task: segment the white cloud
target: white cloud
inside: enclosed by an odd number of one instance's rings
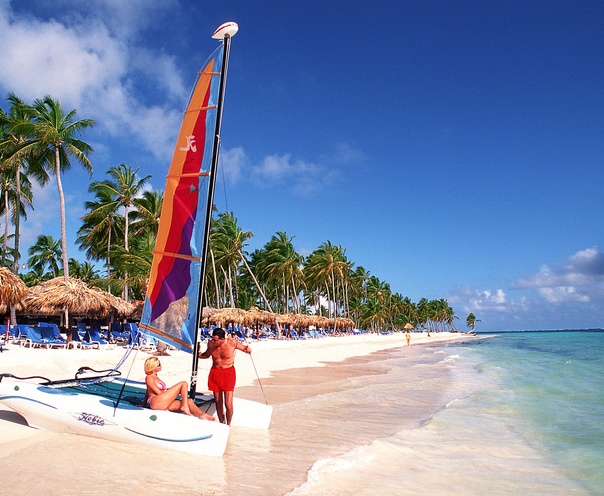
[[[495,329],[533,328],[549,321],[551,328],[582,325],[587,327],[596,325],[604,320],[604,256],[597,247],[591,247],[577,252],[555,266],[544,265],[535,274],[519,278],[511,283],[508,291],[501,289],[477,289],[466,286],[458,289],[447,298],[450,304],[466,313],[472,312],[482,321],[483,325]],[[559,317],[562,323],[551,322],[553,314]]]
[[[578,252],[569,258],[567,265],[567,270],[587,275],[597,276],[599,277],[604,276],[604,254],[600,252],[598,248],[595,246]]]
[[[232,185],[236,183],[242,178],[242,170],[247,167],[249,167],[249,161],[242,146],[227,150],[221,150],[219,157],[219,164],[223,169],[225,177]]]
[[[577,252],[562,263],[558,267],[542,266],[536,274],[518,279],[511,284],[511,288],[536,290],[539,295],[549,303],[559,304],[566,302],[586,302],[602,298],[604,291],[604,256],[596,246]]]
[[[447,298],[449,303],[463,306],[464,312],[506,312],[515,304],[510,304],[507,299],[506,293],[503,289],[489,290],[477,290],[466,286],[457,289],[455,293]]]
[[[348,164],[363,162],[367,158],[364,152],[347,143],[338,143],[336,146],[332,154],[325,157],[323,161],[327,163]]]
[[[174,135],[182,116],[181,111],[188,91],[180,76],[172,57],[136,46],[132,40],[145,21],[143,2],[114,2],[93,2],[92,13],[103,10],[106,16],[74,15],[61,18],[61,22],[51,19],[37,19],[30,15],[15,17],[8,2],[0,3],[0,45],[2,49],[0,60],[0,88],[5,93],[12,91],[27,101],[50,94],[59,99],[66,110],[78,108],[78,117],[94,118],[97,122],[95,132],[118,136],[126,143],[130,138],[133,147],[138,146],[157,157],[171,157]],[[161,105],[150,105],[143,101],[136,87],[143,82],[160,95]],[[78,3],[62,2],[66,5],[77,7]]]
[[[575,287],[569,286],[561,286],[563,287],[543,288],[539,288],[538,292],[547,302],[556,304],[570,302],[589,302],[590,298],[588,295],[579,293]]]
[[[340,176],[340,171],[333,166],[329,168],[319,163],[311,162],[300,159],[293,159],[291,154],[271,155],[265,157],[257,163],[252,162],[242,147],[237,147],[232,149],[221,151],[220,161],[224,166],[225,176],[233,183],[248,178],[260,187],[268,187],[281,186],[289,188],[293,192],[301,196],[307,196],[325,189],[329,184],[333,184]]]

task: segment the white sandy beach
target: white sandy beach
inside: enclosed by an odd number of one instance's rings
[[[14,464],[14,459],[29,455],[41,460],[49,458],[49,449],[65,452],[75,465],[63,471],[61,463],[51,464],[55,474],[33,491],[22,483],[37,480],[35,476],[24,478],[25,470],[4,471],[3,486],[11,494],[73,494],[99,494],[113,494],[99,487],[97,493],[93,488],[96,480],[79,487],[80,492],[65,489],[65,485],[83,483],[78,473],[89,465],[89,451],[93,446],[95,451],[111,453],[111,467],[122,467],[128,471],[137,466],[132,456],[139,457],[140,447],[123,447],[109,441],[84,439],[79,436],[51,433],[29,428],[20,416],[0,405],[0,459],[5,467]],[[407,347],[403,332],[385,335],[367,334],[304,340],[271,340],[251,343],[252,359],[242,352],[236,357],[237,389],[259,389],[257,380],[269,380],[276,372],[311,367],[322,367],[354,357],[362,357],[378,351],[400,347],[402,353]],[[79,367],[87,366],[98,370],[112,368],[124,354],[123,346],[97,350],[69,350],[31,349],[9,344],[0,355],[0,372],[14,374],[18,376],[39,375],[52,379],[72,378]],[[167,383],[190,379],[191,355],[177,351],[169,351],[169,356],[160,357],[163,366],[162,377]],[[475,339],[463,333],[432,333],[429,338],[426,333],[412,333],[411,348],[423,344]],[[136,380],[144,380],[143,363],[150,353],[133,352],[133,358],[122,366],[122,374]],[[199,364],[199,378],[198,391],[206,391],[206,378],[211,364],[211,360],[201,360]],[[181,454],[157,450],[148,454],[150,460],[159,458],[165,461],[181,458]],[[146,478],[141,478],[140,493],[153,494],[153,490],[144,491]],[[162,491],[169,492],[164,481]],[[127,478],[127,472],[116,476]],[[213,462],[215,466],[221,467],[221,462]],[[36,492],[42,486],[45,492]]]

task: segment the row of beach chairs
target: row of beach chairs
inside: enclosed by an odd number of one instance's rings
[[[128,323],[124,324],[112,323],[108,333],[102,333],[100,326],[87,327],[85,322],[79,322],[76,328],[71,330],[71,340],[67,340],[60,334],[58,324],[39,322],[37,326],[22,324],[10,326],[8,332],[8,341],[25,347],[36,348],[67,348],[98,349],[103,345],[119,343],[121,342],[129,345],[135,342],[137,347],[144,350],[153,351],[157,343],[138,335],[138,327],[136,323]]]

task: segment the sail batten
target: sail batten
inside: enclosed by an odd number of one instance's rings
[[[208,220],[205,215],[210,193],[210,172],[214,157],[214,146],[218,125],[218,105],[221,75],[223,66],[223,50],[220,46],[208,59],[199,73],[186,109],[167,176],[162,209],[147,292],[140,324],[142,331],[179,349],[191,352],[197,339],[198,303],[201,282],[204,235]]]
[[[191,112],[207,110],[212,109],[216,109],[217,107],[216,105],[212,105],[212,106],[189,109],[185,110],[184,114],[190,113]]]
[[[171,256],[175,258],[178,258],[197,262],[201,262],[201,258],[197,257],[188,256],[175,253],[172,253],[155,251],[153,253],[154,255],[163,256]]]
[[[211,172],[202,172],[204,171],[196,173],[180,174],[179,176],[166,175],[166,179],[172,178],[185,177],[192,177],[209,176]]]

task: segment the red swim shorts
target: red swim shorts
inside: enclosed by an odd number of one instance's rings
[[[226,368],[211,367],[208,379],[208,388],[215,393],[222,392],[234,391],[236,380],[236,374],[234,366]]]

